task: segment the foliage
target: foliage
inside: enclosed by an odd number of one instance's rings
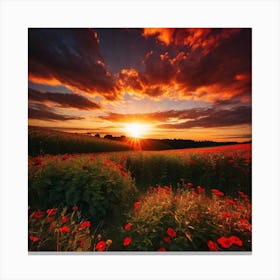
[[[151,187],[145,196],[134,204],[134,210],[131,212],[125,228],[123,250],[136,251],[205,251],[210,250],[251,251],[251,204],[247,195],[241,192],[238,198],[225,197],[221,191],[213,189],[210,197],[206,195],[205,189],[200,186],[194,187],[190,182],[184,189],[180,188],[173,191],[171,186],[158,187],[156,188]],[[127,237],[130,241],[128,245]]]
[[[122,213],[131,206],[136,194],[136,187],[128,172],[120,165],[109,160],[97,159],[91,155],[85,155],[81,156],[73,155],[65,155],[52,157],[48,155],[44,157],[38,157],[29,159],[29,175],[28,179],[29,187],[29,204],[36,208],[46,208],[57,207],[64,205],[69,207],[74,204],[78,205],[85,215],[96,220],[114,221],[122,218]]]
[[[28,245],[29,251],[101,251],[108,250],[112,242],[113,241],[109,239],[105,241],[102,240],[102,235],[98,233],[99,227],[93,228],[90,221],[82,219],[81,211],[78,211],[78,206],[73,206],[73,211],[68,213],[66,207],[62,209],[54,208],[47,209],[46,211],[30,211],[28,223]]]

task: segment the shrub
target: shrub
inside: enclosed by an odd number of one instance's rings
[[[29,204],[35,208],[45,208],[58,207],[62,205],[70,207],[74,204],[78,205],[85,215],[96,220],[100,220],[104,219],[109,221],[121,219],[123,213],[131,206],[136,194],[136,188],[129,172],[120,165],[109,160],[97,159],[92,155],[73,156],[67,155],[51,157],[47,155],[43,157],[30,158],[29,163]]]

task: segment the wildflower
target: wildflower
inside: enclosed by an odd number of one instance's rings
[[[48,215],[49,216],[54,216],[57,212],[57,208],[53,208],[51,209],[47,209],[46,212]]]
[[[218,251],[218,247],[216,243],[211,240],[209,240],[207,244],[210,251]]]
[[[112,244],[112,240],[110,239],[109,238],[106,242],[106,244],[108,247]]]
[[[63,154],[62,160],[64,161],[68,159],[69,157],[68,153],[67,155],[66,153],[64,156]]]
[[[169,236],[165,236],[167,237],[164,237],[163,241],[164,239],[164,242],[169,243],[171,242],[171,240]]]
[[[236,204],[236,202],[230,199],[226,199],[226,201],[225,202],[231,205],[235,206]]]
[[[48,222],[52,222],[53,221],[53,217],[52,216],[48,216],[47,218]]]
[[[124,227],[124,228],[126,231],[130,231],[131,229],[132,224],[131,223],[127,223]]]
[[[212,189],[211,192],[215,195],[220,196],[224,196],[224,193],[220,191],[217,189]]]
[[[197,186],[197,190],[199,194],[204,194],[205,193],[205,189],[200,186]]]
[[[216,241],[224,248],[228,248],[232,246],[232,242],[230,238],[222,237],[221,237]]]
[[[40,239],[38,237],[30,235],[29,238],[32,242],[36,242]]]
[[[167,250],[163,247],[162,247],[157,250],[158,251],[165,251]]]
[[[187,187],[193,187],[193,183],[189,182],[187,183]]]
[[[236,244],[236,245],[241,247],[243,244],[242,240],[241,240],[236,236],[232,236],[229,238],[232,243],[232,244]]]
[[[64,215],[61,219],[62,224],[63,223],[66,223],[67,219],[66,215],[65,217]]]
[[[80,225],[79,230],[81,230],[85,228],[89,228],[90,226],[90,221],[85,221]]]
[[[95,250],[100,251],[104,251],[106,247],[106,242],[104,241],[99,241],[96,246],[95,249]]]
[[[126,237],[125,239],[124,237],[123,244],[125,246],[126,246],[130,245],[132,240],[131,239],[130,237]]]
[[[134,205],[134,211],[137,211],[140,205],[140,202],[135,202]]]
[[[167,230],[167,234],[171,237],[176,237],[176,233],[170,226]]]
[[[43,212],[39,211],[35,212],[34,212],[32,216],[37,219],[41,219],[39,218],[43,217],[44,213],[43,215]]]
[[[83,165],[82,168],[84,170],[86,170],[88,167],[85,165]]]
[[[69,232],[69,227],[67,226],[63,226],[59,228],[59,232],[65,233]]]
[[[228,213],[226,212],[222,212],[224,213],[221,213],[221,216],[224,218],[228,218],[232,216]]]
[[[77,205],[74,205],[72,208],[73,211],[77,211],[78,209]]]

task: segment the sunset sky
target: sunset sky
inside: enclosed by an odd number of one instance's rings
[[[134,122],[144,127],[141,137],[150,138],[175,138],[199,140],[230,141],[244,141],[251,140],[251,100],[252,96],[251,79],[251,28],[169,28],[131,28],[124,29],[114,28],[70,29],[39,29],[30,28],[28,32],[28,107],[29,125],[57,128],[67,131],[89,132],[119,136],[129,134],[127,127]]]

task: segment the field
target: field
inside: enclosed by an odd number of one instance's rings
[[[55,155],[46,154],[34,157],[30,156],[28,162],[29,240],[29,251],[251,251],[251,143],[230,146],[160,151],[126,151],[102,153],[63,154]]]

